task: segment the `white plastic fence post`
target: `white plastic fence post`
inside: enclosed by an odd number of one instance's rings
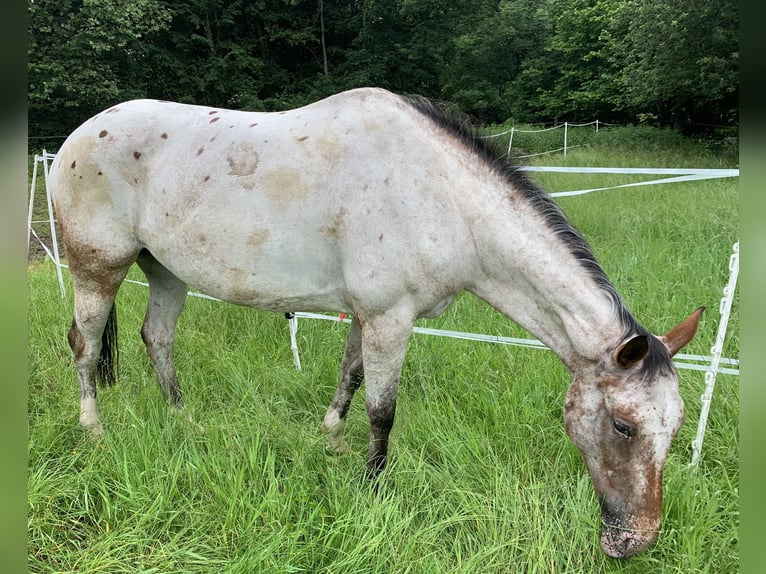
[[[705,390],[701,397],[701,412],[698,424],[697,434],[692,443],[693,452],[690,466],[697,465],[701,454],[702,446],[715,383],[727,330],[728,322],[737,282],[739,267],[738,251],[740,246],[738,241],[734,244],[729,263],[729,280],[723,291],[723,296],[720,303],[720,320],[715,343],[711,349],[711,365],[705,373]]]
[[[58,277],[62,298],[66,297],[66,291],[62,271],[62,267],[58,248],[58,244],[54,217],[53,212],[52,200],[48,183],[49,181],[48,154],[43,149],[43,163],[46,191],[48,211],[54,260]]]
[[[297,339],[296,337],[298,326],[298,320],[295,313],[286,313],[285,315],[288,320],[291,344],[290,346],[293,354],[294,363],[298,371],[301,371],[301,365],[297,343]]]
[[[563,153],[565,157],[567,154],[567,149],[568,129],[568,124],[566,121],[564,124],[564,140]]]
[[[508,146],[507,157],[510,158],[511,154],[514,131],[514,130],[513,126],[510,131],[509,145]]]
[[[28,216],[28,253],[31,241],[32,225],[34,203],[34,196],[36,187],[37,171],[37,166],[40,156],[35,155],[33,163],[33,170],[30,193]]]

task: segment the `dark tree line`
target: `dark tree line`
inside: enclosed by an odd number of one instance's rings
[[[450,101],[483,122],[576,120],[598,119],[617,123],[644,122],[686,128],[738,124],[738,3],[732,0],[111,0],[28,0],[28,116],[30,137],[63,136],[92,114],[127,98],[149,97],[249,110],[275,110],[298,106],[354,86],[373,85]]]

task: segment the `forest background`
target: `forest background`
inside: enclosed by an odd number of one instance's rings
[[[378,86],[402,93],[416,93],[455,104],[483,124],[591,121],[671,127],[688,133],[732,132],[739,124],[739,3],[728,0],[322,0],[28,0],[28,124],[31,150],[56,149],[77,125],[95,113],[123,100],[147,97],[243,110],[272,111],[297,107],[352,87]]]

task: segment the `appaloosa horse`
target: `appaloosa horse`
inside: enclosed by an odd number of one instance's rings
[[[253,113],[151,100],[120,103],[85,122],[66,140],[53,163],[50,180],[75,291],[74,319],[69,335],[80,388],[80,425],[97,435],[103,432],[96,401],[96,379],[114,382],[111,354],[115,345],[114,298],[131,265],[136,262],[146,275],[151,290],[142,335],[165,397],[180,408],[184,407],[172,359],[175,329],[189,286],[228,302],[275,311],[328,310],[353,314],[337,391],[323,421],[331,451],[345,452],[344,422],[352,396],[364,379],[370,430],[368,476],[375,477],[384,469],[400,374],[414,320],[440,315],[463,289],[472,292],[537,336],[561,358],[573,376],[564,407],[566,430],[583,455],[602,506],[602,549],[611,556],[627,557],[648,547],[659,535],[663,470],[671,442],[683,421],[683,405],[670,357],[694,337],[701,308],[658,339],[632,317],[585,242],[550,198],[516,170],[500,160],[460,122],[452,121],[424,98],[398,96],[380,89],[357,89],[284,113]]]

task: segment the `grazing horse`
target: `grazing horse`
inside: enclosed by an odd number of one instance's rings
[[[685,416],[671,357],[694,337],[702,307],[660,338],[652,335],[634,319],[582,238],[547,194],[496,155],[466,126],[423,98],[399,96],[378,88],[347,91],[298,109],[276,113],[253,113],[151,100],[122,102],[89,119],[66,139],[51,168],[50,181],[75,291],[74,317],[69,336],[80,389],[80,424],[97,436],[103,432],[96,400],[96,382],[114,383],[113,354],[116,344],[115,296],[131,265],[137,263],[148,279],[150,294],[141,334],[165,397],[180,410],[184,406],[172,358],[176,324],[190,286],[226,302],[276,311],[333,311],[353,314],[337,389],[323,422],[330,451],[348,451],[343,432],[349,405],[364,376],[370,431],[367,473],[373,479],[384,469],[402,365],[415,319],[440,315],[461,291],[468,290],[537,336],[559,356],[572,375],[563,411],[567,433],[583,455],[602,508],[601,548],[612,557],[628,557],[650,546],[658,537],[662,500],[662,473],[671,443]]]

